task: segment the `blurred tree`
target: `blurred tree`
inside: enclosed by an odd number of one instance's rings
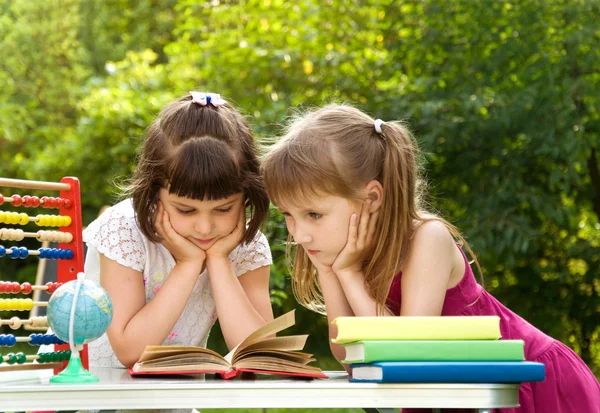
[[[63,169],[62,173],[58,170],[45,176],[40,175],[37,164],[49,161],[42,156],[52,156],[52,148],[70,141],[78,115],[74,107],[83,90],[82,86],[89,72],[83,63],[87,53],[78,42],[79,18],[79,0],[50,0],[43,2],[16,2],[1,0],[0,5],[0,48],[3,53],[0,68],[0,176],[15,178],[57,180],[64,175],[73,174],[74,170]],[[35,267],[26,268],[28,263],[11,260],[3,260],[1,275],[21,280],[35,273]]]
[[[92,0],[80,0],[81,18],[80,38],[83,45],[89,52],[89,58],[88,65],[95,75],[105,77],[105,64],[109,61],[119,61],[125,58],[128,51],[141,51],[147,49],[153,50],[158,56],[158,62],[163,62],[167,59],[163,52],[163,47],[172,40],[176,0],[107,0],[99,2]]]
[[[599,362],[600,304],[599,204],[600,188],[597,147],[599,142],[598,88],[600,80],[600,32],[594,23],[600,14],[598,3],[553,1],[495,2],[486,7],[470,2],[449,2],[389,9],[386,19],[392,22],[386,31],[387,49],[391,51],[390,62],[401,62],[396,68],[409,78],[411,90],[404,95],[391,95],[383,115],[398,118],[397,108],[405,108],[429,157],[429,173],[435,206],[451,217],[469,236],[486,270],[487,286],[508,306],[540,328],[574,347],[586,360]],[[407,36],[399,43],[390,33]]]
[[[597,372],[600,365],[600,246],[600,173],[598,167],[600,54],[599,3],[580,0],[529,0],[480,3],[451,0],[435,2],[378,0],[320,1],[249,0],[198,2],[191,0],[132,1],[114,0],[100,4],[87,0],[38,3],[0,1],[0,43],[8,58],[0,64],[1,175],[41,179],[73,174],[82,178],[87,223],[102,204],[114,202],[112,178],[129,176],[143,131],[166,102],[191,89],[218,91],[248,115],[259,136],[275,136],[292,106],[318,105],[334,100],[351,102],[382,119],[407,119],[424,151],[432,206],[463,229],[484,267],[486,287],[520,315],[577,350]],[[280,217],[275,212],[266,230],[277,259],[272,271],[273,301],[279,313],[296,305],[291,295],[283,258],[286,233]],[[324,318],[299,311],[298,329],[312,332],[319,353],[328,353]],[[47,24],[36,26],[42,15]]]

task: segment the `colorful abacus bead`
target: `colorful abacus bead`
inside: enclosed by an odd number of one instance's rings
[[[11,250],[12,250],[11,259],[24,259],[29,256],[29,252],[26,247],[12,247]]]
[[[66,216],[45,215],[41,214],[36,217],[37,218],[36,225],[41,226],[50,226],[65,227],[71,225],[71,217]]]
[[[0,281],[0,293],[10,293],[15,294],[20,292],[21,288],[21,287],[18,282],[4,282]],[[17,290],[18,287],[18,292]]]
[[[18,329],[22,326],[23,322],[19,317],[12,317],[9,321],[9,327],[14,330]]]
[[[32,196],[26,195],[22,197],[23,205],[25,207],[36,207],[40,206],[40,199],[36,196]]]
[[[25,282],[21,284],[21,292],[26,295],[31,293],[32,291],[32,286],[29,282]]]
[[[69,360],[71,355],[70,350],[63,350],[58,352],[38,353],[38,362],[41,363],[59,362]]]
[[[0,293],[9,293],[10,291],[10,282],[8,282],[0,281]]]
[[[14,298],[12,299],[0,299],[0,311],[28,311],[32,309],[34,305],[33,300],[29,299],[18,299]]]
[[[22,200],[21,196],[17,194],[13,194],[12,196],[13,202],[13,206],[18,207],[22,205]]]
[[[38,316],[36,317],[31,317],[30,319],[32,328],[33,327],[48,327],[48,323],[47,318],[46,316]]]
[[[8,353],[6,356],[8,359],[5,361],[9,364],[22,364],[26,362],[27,361],[26,356],[24,353],[20,352],[16,353]]]
[[[54,259],[72,259],[74,255],[72,250],[68,249],[41,248],[39,250],[39,258]]]
[[[11,347],[15,345],[16,343],[16,338],[14,335],[10,334],[0,334],[0,346],[7,347]]]
[[[0,231],[0,239],[4,240],[19,241],[23,240],[25,237],[25,233],[23,230],[10,228],[1,228]]]
[[[57,288],[61,286],[62,284],[63,283],[53,282],[49,282],[44,285],[47,287],[46,293],[51,294],[55,292]]]
[[[34,346],[40,345],[61,344],[66,344],[61,340],[54,334],[32,334],[28,337],[30,338],[29,345]]]

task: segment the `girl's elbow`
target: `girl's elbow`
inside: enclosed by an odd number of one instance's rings
[[[113,351],[116,357],[121,364],[125,367],[130,367],[134,365],[139,359],[141,355],[141,352],[137,351],[130,346],[126,343],[122,345],[118,341],[113,339],[109,335],[109,341]]]
[[[127,368],[131,367],[139,360],[140,354],[135,354],[131,352],[120,352],[120,353],[115,351],[115,354],[117,358],[122,365]]]

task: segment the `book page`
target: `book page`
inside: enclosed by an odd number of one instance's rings
[[[250,351],[257,349],[265,350],[269,349],[278,350],[286,350],[290,351],[303,349],[307,341],[308,335],[299,335],[295,336],[290,336],[269,338],[250,344],[243,349],[239,349],[237,353],[238,355]]]
[[[275,334],[295,324],[295,309],[285,314],[264,325],[252,333],[232,350],[224,357],[227,362],[232,363],[235,353],[242,350],[248,346],[267,336]]]
[[[281,359],[274,359],[267,357],[258,357],[241,361],[237,367],[241,369],[249,369],[275,372],[300,373],[310,373],[315,374],[322,373],[320,368],[312,366]]]
[[[177,356],[188,356],[192,354],[196,355],[200,357],[203,355],[209,360],[219,359],[225,362],[225,360],[222,356],[215,352],[206,348],[190,346],[153,346],[147,345],[138,362],[139,363],[162,358],[170,357],[171,360],[175,360]]]
[[[192,364],[200,364],[207,363],[219,365],[225,367],[231,367],[221,356],[217,357],[207,354],[178,354],[144,361],[139,363],[146,367],[171,366],[180,366]]]
[[[147,366],[137,362],[131,369],[135,372],[148,373],[152,372],[161,373],[166,373],[193,372],[199,374],[205,372],[217,372],[224,373],[230,370],[228,367],[222,365],[207,363],[199,364],[179,365],[157,366]]]
[[[260,358],[267,358],[275,360],[279,360],[279,359],[292,361],[303,365],[317,360],[312,358],[312,354],[298,352],[294,352],[280,351],[271,350],[267,352],[257,351],[247,353],[242,357],[238,357],[235,366],[233,366],[237,368],[242,360],[251,359],[256,360]]]

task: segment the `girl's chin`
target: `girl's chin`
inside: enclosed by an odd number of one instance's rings
[[[317,262],[319,262],[319,264],[326,266],[330,266],[334,264],[335,258],[327,257],[323,257],[319,259],[317,259]]]

